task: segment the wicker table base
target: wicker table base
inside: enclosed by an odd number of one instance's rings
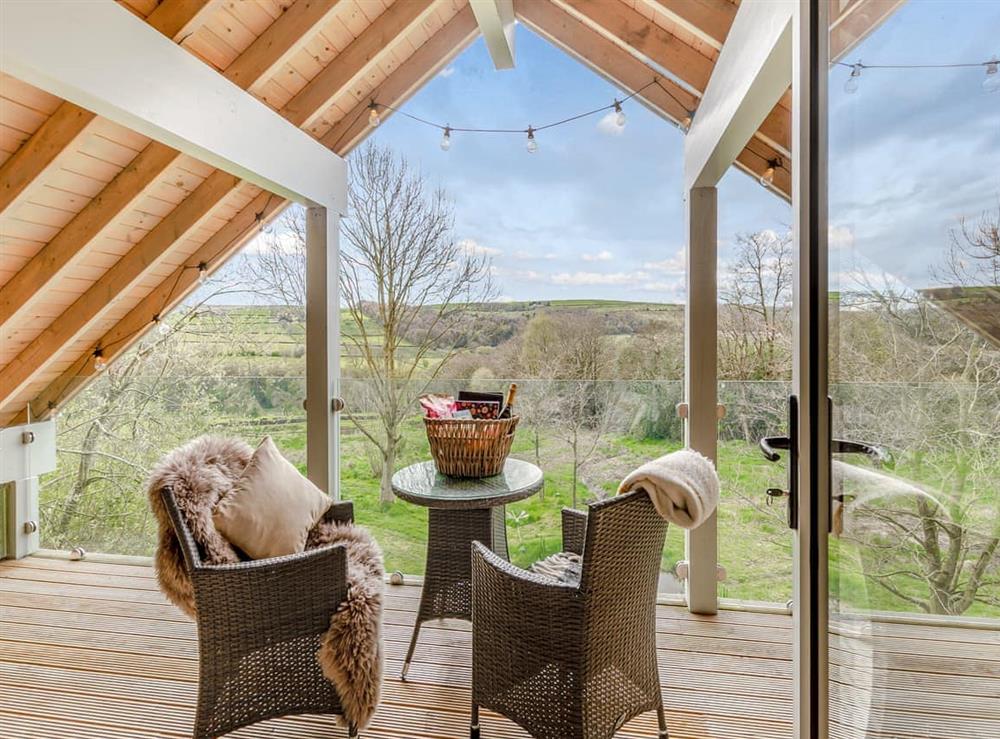
[[[482,509],[429,509],[427,560],[421,598],[413,633],[402,671],[404,681],[415,650],[421,625],[425,621],[443,618],[455,618],[471,621],[471,560],[472,542],[480,541],[504,558],[508,559],[505,523],[505,506]]]
[[[403,500],[429,508],[427,558],[421,600],[412,637],[404,663],[401,677],[405,680],[413,655],[422,623],[429,620],[444,618],[471,620],[472,585],[472,542],[479,541],[503,558],[508,559],[505,523],[505,505],[528,497],[542,488],[543,472],[536,466],[520,460],[507,459],[500,474],[484,478],[458,478],[441,475],[432,461],[409,466],[396,472],[392,479],[393,490]]]

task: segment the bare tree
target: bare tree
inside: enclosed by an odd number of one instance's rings
[[[977,220],[973,221],[963,217],[959,221],[958,226],[949,231],[950,244],[943,266],[932,273],[943,281],[965,286],[975,285],[994,286],[1000,285],[1000,202],[996,209],[984,211]]]
[[[239,275],[249,291],[269,301],[286,306],[305,309],[306,297],[305,277],[306,273],[306,227],[304,210],[298,206],[292,206],[281,215],[276,226],[268,229],[253,242],[253,247],[243,254],[239,268]]]
[[[1000,524],[996,514],[995,477],[1000,459],[1000,352],[987,341],[940,310],[919,292],[909,290],[890,279],[879,280],[862,271],[855,288],[842,296],[852,320],[842,324],[841,346],[851,347],[851,353],[840,357],[842,375],[858,379],[883,381],[868,395],[843,404],[845,433],[855,438],[872,438],[900,452],[897,468],[933,489],[934,499],[919,496],[874,498],[859,508],[855,530],[846,533],[860,547],[868,581],[906,603],[930,614],[961,614],[977,603],[1000,606]],[[950,245],[941,265],[930,272],[938,279],[965,287],[995,284],[1000,272],[1000,208],[971,223],[963,219],[950,232]],[[862,393],[860,385],[845,392]]]
[[[565,443],[570,451],[572,468],[571,489],[573,507],[577,506],[577,492],[582,470],[593,457],[615,421],[619,420],[619,386],[607,380],[613,374],[615,355],[600,319],[592,313],[552,314],[543,312],[534,316],[525,328],[518,357],[518,374],[547,379],[525,413],[536,432],[541,427],[549,428],[553,437]]]
[[[725,309],[720,317],[720,368],[724,376],[734,379],[767,380],[787,377],[790,358],[788,351],[790,318],[787,308],[791,301],[793,256],[791,234],[765,230],[755,233],[738,235],[735,256],[722,285],[721,296]]]
[[[455,353],[455,346],[446,339],[468,314],[470,304],[492,299],[491,264],[487,256],[453,240],[453,210],[443,190],[430,188],[425,179],[402,157],[370,143],[351,156],[350,217],[344,220],[341,260],[341,288],[344,305],[352,325],[343,340],[355,350],[364,375],[374,391],[371,397],[376,424],[360,417],[353,419],[361,432],[377,447],[381,458],[381,501],[392,502],[391,479],[401,439],[400,423],[414,411],[415,402]]]

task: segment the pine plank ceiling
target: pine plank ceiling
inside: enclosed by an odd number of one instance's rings
[[[198,264],[214,271],[287,205],[287,201],[0,72],[0,427],[49,416],[93,378],[95,350],[111,362],[153,327],[153,317],[177,304],[197,286]],[[366,112],[371,99],[397,107],[469,45],[479,34],[468,0],[119,0],[120,4],[343,156],[369,135]],[[695,110],[738,6],[729,0],[514,0],[518,20],[624,89],[636,90],[657,77],[661,84],[643,91],[640,102],[675,124]],[[785,95],[741,154],[735,166],[758,177],[775,157],[785,162],[775,176],[775,189],[785,196],[790,192],[790,95]],[[902,0],[831,0],[832,49],[839,57],[901,4]]]

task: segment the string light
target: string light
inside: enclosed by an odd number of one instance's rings
[[[616,125],[621,128],[625,127],[626,121],[626,117],[624,113],[620,102],[616,99],[614,101],[615,121]]]
[[[990,61],[986,63],[986,76],[982,83],[982,86],[985,92],[994,93],[1000,91],[1000,62],[994,56]]]
[[[99,373],[103,371],[107,366],[107,362],[102,349],[99,347],[93,351],[94,363],[94,370]]]
[[[207,279],[208,273],[208,265],[204,262],[200,262],[197,266],[198,271],[198,275],[197,280],[199,285],[204,285]]]
[[[851,71],[849,76],[845,82],[843,89],[846,94],[853,94],[858,90],[863,66],[861,63],[857,63],[851,66]]]
[[[378,110],[378,105],[373,99],[370,103],[369,108],[368,120],[370,127],[375,128],[380,124],[381,120]]]
[[[530,125],[527,130],[527,141],[526,148],[529,153],[536,153],[538,149],[538,145],[537,141],[535,137],[535,130]]]
[[[451,127],[446,126],[444,130],[442,138],[440,144],[440,148],[444,151],[448,151],[451,146]]]
[[[169,325],[163,320],[159,314],[153,315],[153,322],[157,327],[158,332],[161,336],[165,336],[169,335],[171,329]]]
[[[770,187],[773,185],[775,173],[777,169],[782,167],[782,162],[780,158],[773,159],[769,159],[767,163],[767,167],[759,179],[760,184],[764,187]]]

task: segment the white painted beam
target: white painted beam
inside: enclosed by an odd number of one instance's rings
[[[343,160],[302,131],[114,1],[47,0],[43,2],[0,2],[0,70],[277,194],[300,203],[322,205],[342,214],[346,206],[346,169]]]
[[[742,0],[685,141],[685,188],[715,187],[791,84],[792,68],[792,17],[796,4],[795,0]]]
[[[471,7],[496,69],[501,70],[515,68],[515,16],[513,0],[470,0]]]

